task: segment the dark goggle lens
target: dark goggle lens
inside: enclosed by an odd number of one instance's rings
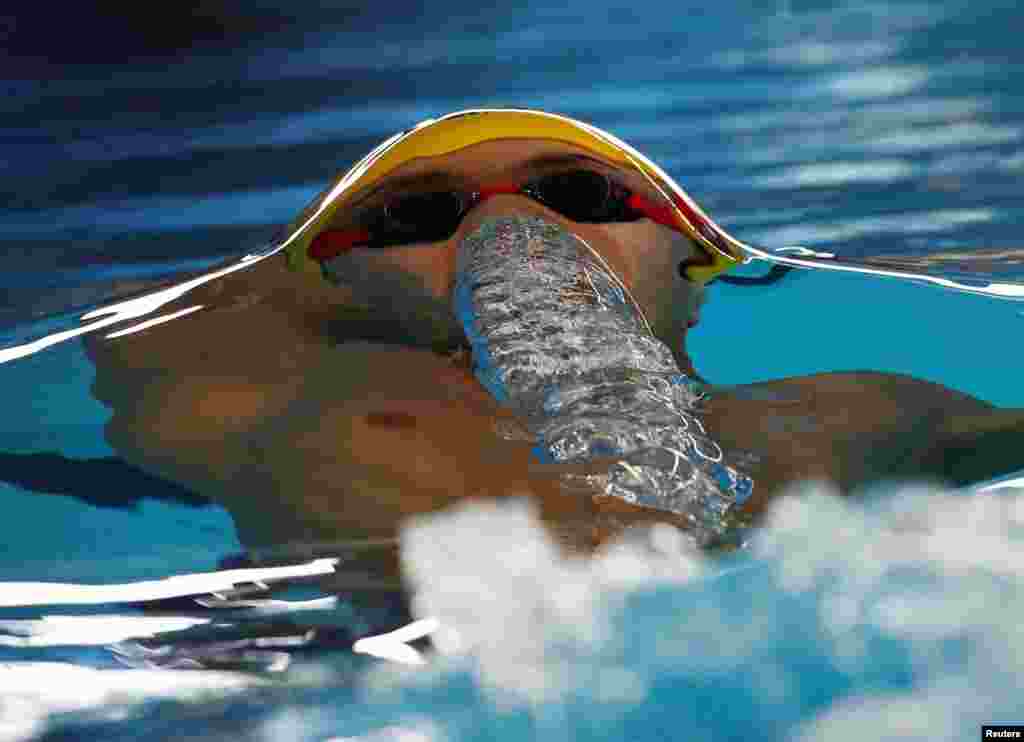
[[[464,211],[462,200],[455,192],[438,192],[407,195],[388,205],[384,211],[391,228],[405,233],[414,234],[423,241],[448,239],[456,230]]]
[[[607,177],[599,173],[586,170],[575,170],[546,176],[533,183],[532,189],[540,202],[570,219],[580,222],[600,220],[607,215],[611,194],[611,185]]]
[[[456,232],[468,206],[460,194],[450,191],[432,191],[398,197],[385,207],[381,216],[370,225],[370,230],[378,244],[386,246],[411,242],[427,242],[447,240]],[[546,175],[528,184],[522,191],[563,216],[578,222],[593,222],[612,221],[629,217],[621,204],[614,203],[613,187],[609,179],[601,173],[580,169]]]

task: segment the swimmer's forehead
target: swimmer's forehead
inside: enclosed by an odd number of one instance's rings
[[[392,170],[375,182],[353,192],[346,200],[354,205],[391,192],[406,192],[421,189],[473,187],[504,180],[525,179],[548,172],[574,168],[593,168],[615,176],[619,182],[635,191],[653,197],[660,195],[660,189],[654,186],[646,175],[634,167],[613,162],[588,148],[568,143],[543,139],[509,138],[470,145],[442,155],[412,158]]]

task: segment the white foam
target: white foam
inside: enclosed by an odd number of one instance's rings
[[[994,715],[1024,712],[1014,680],[1024,668],[1024,632],[1017,625],[1024,606],[1024,493],[967,495],[920,486],[893,488],[864,502],[841,499],[825,485],[808,485],[778,503],[748,557],[727,568],[678,551],[679,543],[663,530],[618,542],[588,562],[559,553],[526,502],[478,504],[417,520],[403,534],[403,554],[416,595],[416,611],[436,616],[460,641],[441,645],[451,656],[419,683],[440,692],[467,671],[496,704],[528,703],[547,719],[561,719],[559,733],[574,739],[582,727],[572,708],[599,709],[609,737],[644,739],[644,727],[621,726],[629,715],[650,717],[652,731],[669,716],[683,726],[700,717],[701,683],[723,683],[719,701],[735,713],[703,722],[724,737],[737,730],[737,719],[754,718],[770,709],[803,739],[958,738]],[[851,685],[817,710],[811,699],[840,676]]]
[[[49,715],[73,712],[95,712],[100,718],[115,719],[124,717],[127,709],[133,705],[156,699],[170,699],[193,702],[234,692],[264,683],[254,677],[228,672],[210,672],[178,673],[159,670],[98,670],[60,662],[24,662],[20,663],[0,663],[0,740],[26,740],[44,732]]]

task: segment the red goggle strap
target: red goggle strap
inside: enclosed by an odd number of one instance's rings
[[[657,206],[641,196],[634,194],[626,202],[631,208],[656,222],[679,232],[679,224],[674,208]],[[721,242],[716,230],[710,226],[706,220],[698,214],[681,198],[673,195],[673,202],[676,208],[682,213],[697,232],[707,240],[721,249]]]
[[[371,236],[366,229],[353,229],[351,230],[327,230],[320,233],[313,239],[308,248],[308,254],[311,259],[322,262],[347,252],[357,245],[369,241]]]

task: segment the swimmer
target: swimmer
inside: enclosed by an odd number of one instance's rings
[[[566,474],[592,475],[594,466],[537,461],[535,435],[519,412],[496,398],[473,372],[480,369],[453,301],[460,247],[500,220],[534,220],[585,245],[618,281],[647,330],[667,348],[679,372],[700,379],[686,348],[687,331],[699,322],[704,284],[744,258],[738,243],[713,223],[664,172],[629,146],[588,125],[537,111],[477,111],[446,116],[388,140],[312,202],[282,234],[279,250],[195,287],[164,309],[169,313],[201,306],[172,321],[115,338],[89,337],[85,345],[98,371],[93,393],[113,411],[105,436],[124,460],[222,504],[231,514],[243,545],[257,551],[283,544],[348,543],[354,547],[392,544],[404,520],[472,498],[531,497],[555,534],[571,549],[588,550],[632,523],[662,521],[690,527],[681,514],[566,485]],[[1019,467],[1024,417],[936,384],[879,371],[819,374],[715,391],[693,411],[723,457],[754,482],[751,496],[734,504],[735,515],[755,520],[790,483],[825,478],[849,493],[881,480],[922,477],[960,483]],[[394,564],[370,560],[362,577],[352,571],[349,586],[381,584],[396,577]]]

